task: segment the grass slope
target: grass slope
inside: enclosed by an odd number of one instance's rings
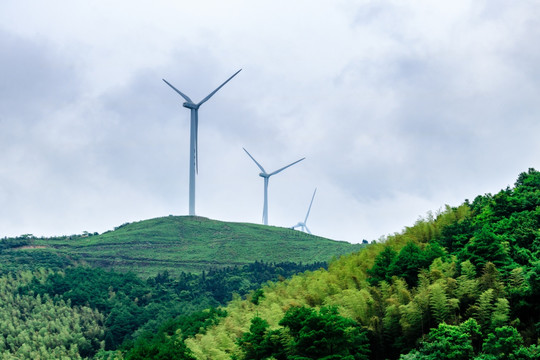
[[[68,258],[91,265],[124,272],[131,271],[143,276],[151,276],[166,270],[173,274],[177,274],[183,271],[199,273],[208,268],[241,265],[255,261],[276,262],[295,262],[310,263],[320,261],[328,261],[333,257],[358,251],[363,245],[331,240],[289,229],[245,223],[223,222],[200,217],[180,216],[169,216],[126,224],[104,234],[85,237],[67,238],[32,239],[31,246],[26,246],[11,250],[13,252],[40,252],[55,253],[64,258]]]

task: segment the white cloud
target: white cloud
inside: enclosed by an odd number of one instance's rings
[[[183,100],[160,81],[165,78],[197,101],[205,96],[239,68],[244,70],[200,109],[200,155],[197,201],[198,214],[228,221],[260,221],[262,209],[262,181],[241,147],[245,146],[270,169],[304,156],[308,159],[270,180],[270,223],[290,227],[304,216],[314,187],[319,188],[308,224],[314,233],[355,242],[399,231],[429,211],[511,185],[519,172],[539,166],[540,148],[537,141],[540,50],[534,45],[540,33],[538,18],[540,6],[532,2],[515,3],[460,0],[448,3],[383,1],[297,2],[204,1],[187,3],[126,1],[81,3],[52,0],[46,3],[7,0],[0,5],[0,49],[5,49],[0,61],[8,80],[0,84],[0,138],[2,145],[0,179],[0,229],[9,236],[24,233],[51,234],[108,230],[126,221],[187,212],[187,172],[189,111],[181,106]]]

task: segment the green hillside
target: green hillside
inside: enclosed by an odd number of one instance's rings
[[[309,359],[376,360],[421,360],[470,359],[477,360],[540,360],[540,171],[530,170],[519,175],[514,185],[494,194],[481,195],[456,207],[448,206],[395,234],[331,262],[326,270],[317,263],[306,267],[292,262],[268,263],[275,255],[281,261],[297,260],[299,250],[312,257],[321,253],[331,255],[325,245],[352,245],[309,236],[289,230],[255,225],[223,223],[202,218],[170,217],[123,225],[111,232],[49,239],[36,239],[29,235],[0,241],[0,318],[0,351],[5,358],[29,359],[40,358],[100,359],[269,360]],[[195,275],[162,273],[142,279],[131,273],[120,273],[92,267],[65,265],[89,263],[147,274],[199,259],[190,251],[197,248],[212,270]],[[228,264],[239,264],[251,254],[259,261],[240,266],[217,268]],[[280,253],[266,254],[266,248]]]
[[[359,250],[363,245],[331,240],[288,229],[254,224],[222,222],[201,217],[179,216],[169,216],[126,224],[99,235],[88,234],[77,236],[46,238],[36,238],[29,236],[3,240],[0,255],[3,265],[11,264],[17,267],[36,267],[41,263],[47,267],[63,267],[64,263],[85,264],[123,272],[132,271],[144,277],[155,275],[166,270],[172,275],[184,272],[199,273],[207,269],[248,264],[255,261],[308,263],[328,261],[333,258]]]
[[[187,348],[184,359],[212,360],[229,359],[359,359],[382,360],[389,359],[442,360],[449,359],[500,360],[513,359],[540,360],[540,171],[530,170],[520,174],[513,188],[508,187],[494,195],[485,194],[454,208],[449,206],[435,215],[430,214],[402,232],[331,263],[328,269],[297,275],[286,281],[266,285],[246,299],[235,298],[226,308],[227,317],[221,319],[218,324],[185,341]]]

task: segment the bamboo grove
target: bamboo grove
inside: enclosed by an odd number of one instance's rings
[[[195,359],[487,359],[538,359],[540,355],[538,345],[540,322],[540,173],[532,168],[520,175],[513,188],[508,188],[494,195],[487,194],[465,202],[459,207],[447,207],[439,213],[417,221],[414,225],[363,250],[333,262],[328,269],[299,275],[284,283],[269,284],[256,294],[256,301],[234,300],[226,309],[228,315],[215,327],[185,341]],[[314,309],[320,316],[333,313],[333,321],[307,321],[310,315],[295,317],[304,330],[302,334],[290,321],[300,309]],[[349,337],[349,342],[331,350],[330,343]],[[309,347],[305,339],[319,345]]]

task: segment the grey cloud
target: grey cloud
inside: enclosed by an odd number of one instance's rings
[[[0,65],[2,69],[2,82],[0,82],[0,119],[6,121],[15,117],[34,122],[38,120],[43,113],[72,102],[79,92],[77,74],[72,64],[65,62],[57,51],[46,45],[11,34],[0,30]]]

